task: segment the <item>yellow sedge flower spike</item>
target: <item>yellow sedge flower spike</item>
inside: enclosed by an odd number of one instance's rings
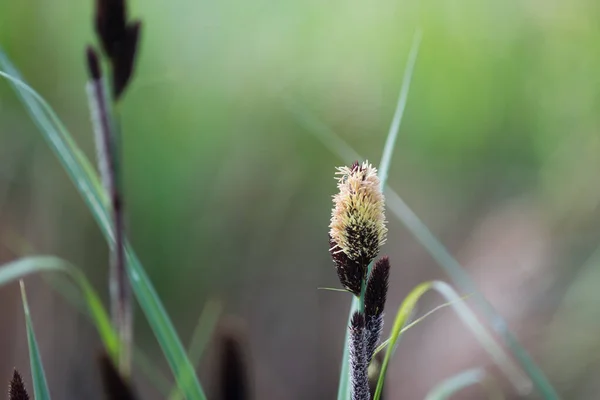
[[[369,263],[378,255],[380,246],[385,243],[387,231],[384,209],[385,204],[384,197],[380,189],[380,181],[377,175],[377,170],[367,162],[360,164],[356,162],[350,167],[340,167],[336,173],[338,182],[338,192],[333,198],[333,207],[329,233],[330,239],[330,252],[335,263],[339,278],[343,286],[358,297],[362,283],[366,276]]]

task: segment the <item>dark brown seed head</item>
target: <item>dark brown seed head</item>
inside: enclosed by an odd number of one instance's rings
[[[95,28],[103,49],[108,56],[112,58],[119,44],[125,36],[126,24],[126,7],[125,0],[96,0]]]
[[[21,376],[17,370],[15,369],[13,373],[13,376],[10,382],[9,389],[9,400],[30,400],[27,392],[23,381]]]
[[[364,268],[362,263],[358,261],[350,259],[343,251],[338,250],[336,244],[331,237],[329,238],[330,252],[341,284],[346,289],[358,297],[361,291],[362,281],[365,279],[367,270]]]
[[[369,277],[365,295],[365,312],[367,316],[379,316],[383,313],[387,295],[390,270],[390,266],[389,257],[385,256],[379,259],[375,264]]]
[[[133,74],[140,35],[141,21],[136,21],[128,22],[127,17],[125,0],[96,0],[95,28],[102,48],[104,52],[110,61],[112,69],[112,86],[114,99],[118,99],[121,96],[128,84]]]
[[[388,288],[390,265],[387,255],[378,260],[375,264],[368,280],[365,295],[366,343],[367,360],[370,364],[374,352],[379,342],[384,323],[383,314]]]
[[[105,393],[105,398],[108,400],[136,400],[130,385],[128,381],[122,377],[115,367],[111,359],[106,353],[102,353],[99,360],[100,366],[100,370]]]

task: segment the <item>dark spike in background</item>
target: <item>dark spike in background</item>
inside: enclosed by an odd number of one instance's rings
[[[111,359],[106,353],[102,353],[99,358],[100,371],[106,399],[109,400],[135,400],[136,398],[130,385],[120,374],[115,367]]]
[[[136,21],[127,26],[126,33],[116,55],[113,59],[113,96],[117,99],[121,96],[128,84],[132,76],[134,68],[135,58],[137,51],[141,26],[141,21]]]
[[[237,335],[230,332],[222,334],[220,341],[220,353],[219,390],[221,400],[246,400],[250,399],[250,392],[248,376],[248,371],[243,346]]]
[[[96,5],[95,26],[99,41],[104,52],[109,59],[112,69],[112,89],[115,100],[120,98],[127,86],[133,74],[140,37],[141,22],[137,20],[129,22],[127,20],[127,6],[124,0],[97,0]]]
[[[120,42],[125,35],[126,27],[126,7],[125,0],[96,0],[95,28],[104,51],[110,58],[114,57]]]
[[[30,400],[27,392],[23,381],[21,376],[17,370],[15,369],[13,373],[13,376],[10,382],[9,389],[9,400]]]

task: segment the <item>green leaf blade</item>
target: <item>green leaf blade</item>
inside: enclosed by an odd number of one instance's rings
[[[185,398],[189,400],[206,400],[206,396],[197,378],[193,367],[169,317],[156,292],[133,250],[127,244],[126,251],[128,262],[128,273],[133,290],[140,305],[172,370],[177,383]]]
[[[38,400],[50,400],[50,395],[42,363],[41,358],[32,323],[24,285],[23,281],[20,281],[20,285],[23,305],[26,323],[27,337],[30,356],[30,363],[35,399]]]
[[[415,287],[406,297],[399,308],[393,325],[389,342],[382,365],[373,400],[379,400],[382,394],[385,377],[386,372],[393,353],[400,336],[402,330],[406,324],[419,299],[428,291],[432,288],[434,282],[424,282]]]
[[[67,262],[59,258],[51,256],[35,256],[33,257],[26,257],[4,264],[0,266],[0,286],[4,285],[16,280],[21,279],[31,274],[46,272],[59,272],[67,274],[76,284],[82,293],[93,322],[107,351],[112,357],[116,357],[116,353],[118,349],[118,339],[113,329],[106,311],[99,297],[83,273],[78,268]]]

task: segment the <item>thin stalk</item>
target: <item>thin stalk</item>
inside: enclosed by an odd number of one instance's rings
[[[395,111],[385,143],[381,160],[379,166],[379,176],[381,183],[381,191],[385,186],[389,172],[392,157],[408,98],[409,91],[413,73],[416,63],[422,37],[422,33],[421,29],[417,29],[414,34],[410,52],[408,58]]]
[[[119,352],[119,369],[122,374],[129,377],[131,366],[131,350],[133,330],[133,324],[131,298],[131,292],[125,267],[124,238],[125,240],[124,223],[124,212],[121,185],[119,177],[120,167],[118,161],[120,157],[119,147],[117,141],[118,136],[116,126],[110,114],[109,102],[104,82],[99,75],[96,79],[92,79],[88,84],[88,98],[94,127],[97,149],[98,161],[103,183],[109,195],[110,200],[112,223],[114,228],[115,242],[111,250],[111,260],[109,274],[111,313],[113,324],[118,331],[121,345]]]

